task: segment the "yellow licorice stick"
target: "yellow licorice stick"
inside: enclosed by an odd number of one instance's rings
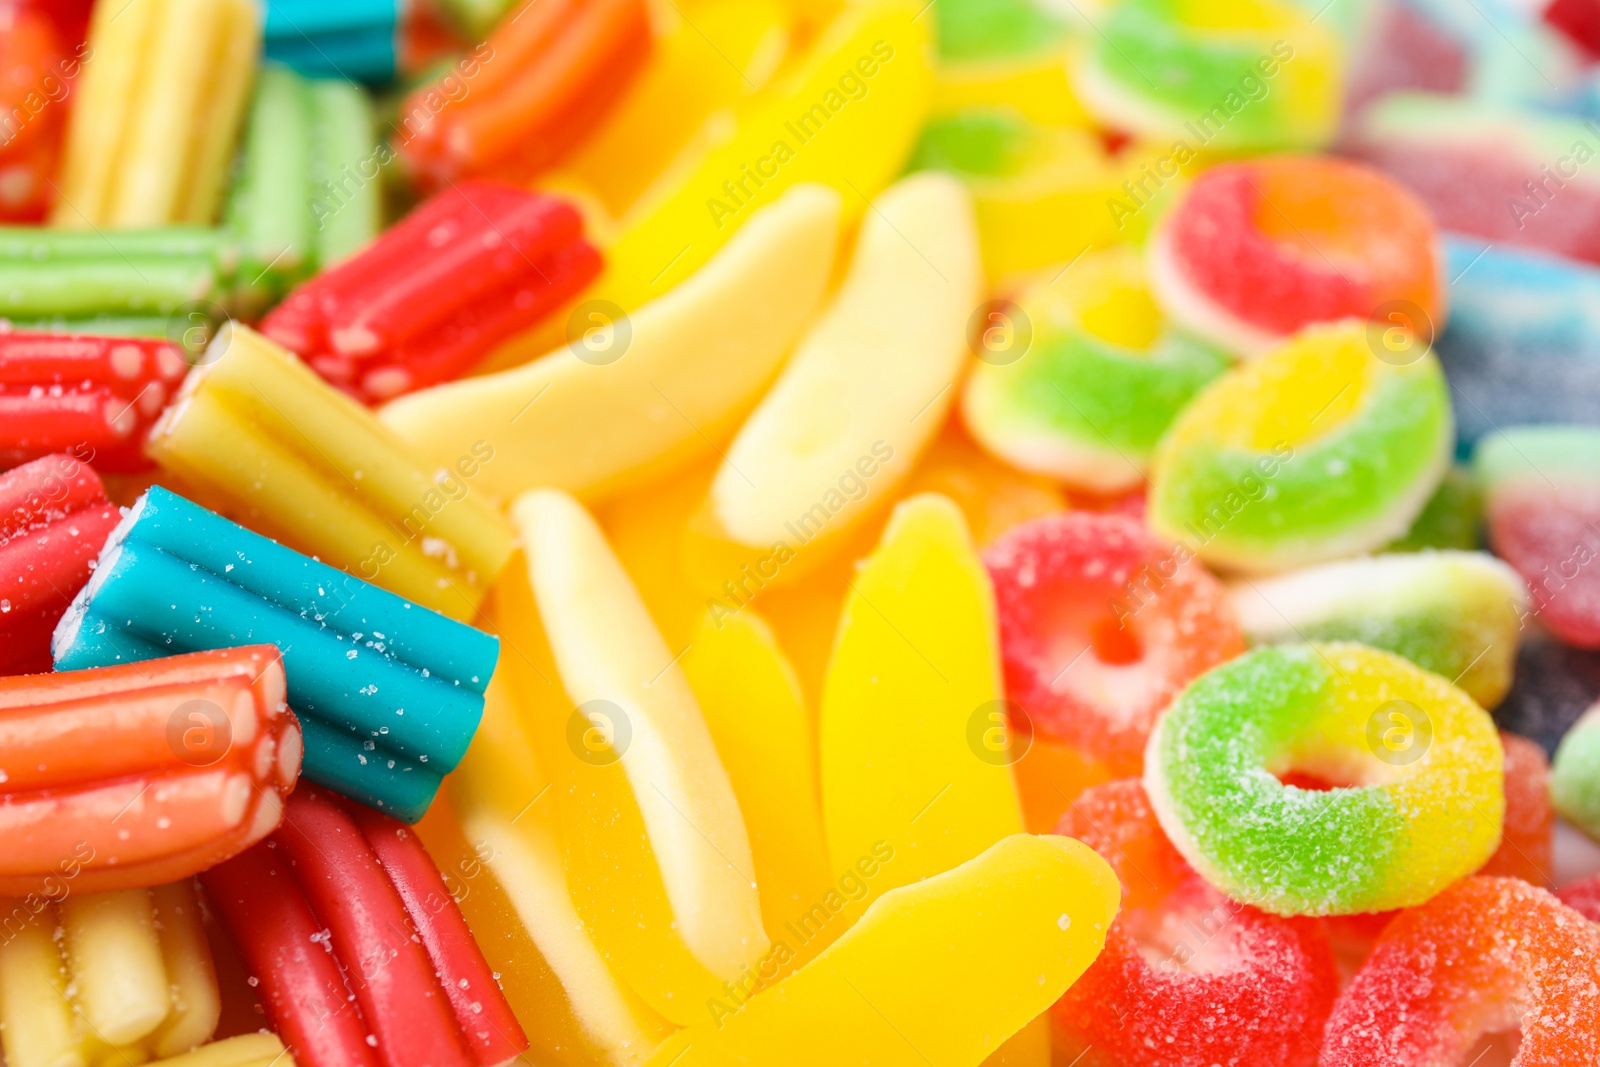
[[[485,475],[496,463],[507,464],[488,440],[480,439],[436,466],[428,466],[363,406],[335,390],[290,353],[247,327],[229,323],[218,334],[152,432],[146,451],[162,466],[180,477],[190,495],[309,555],[454,618],[471,619],[488,586],[503,568],[511,552],[510,530],[484,492]]]

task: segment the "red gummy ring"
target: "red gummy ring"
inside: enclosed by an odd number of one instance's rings
[[[1566,905],[1581,914],[1592,923],[1600,924],[1600,875],[1596,875],[1570,884],[1556,891],[1557,897]]]
[[[1123,910],[1110,928],[1102,954],[1052,1008],[1058,1045],[1071,1056],[1093,1049],[1083,1062],[1116,1067],[1209,1067],[1214,1064],[1308,1067],[1314,1061],[1321,1032],[1338,990],[1332,949],[1321,921],[1273,916],[1229,899],[1191,870],[1163,834],[1138,780],[1121,780],[1088,789],[1061,820],[1056,832],[1083,840],[1110,862],[1124,884]]]
[[[1362,164],[1322,157],[1275,157],[1228,164],[1209,170],[1192,184],[1151,244],[1151,284],[1168,314],[1179,323],[1235,352],[1257,356],[1308,324],[1354,317],[1406,328],[1427,343],[1444,325],[1446,290],[1438,258],[1435,228],[1426,207],[1410,192],[1380,172]]]
[[[1064,742],[1099,760],[1116,777],[1134,776],[1142,772],[1144,749],[1156,717],[1192,678],[1244,651],[1244,641],[1223,588],[1183,547],[1167,547],[1150,536],[1138,521],[1120,514],[1070,512],[1041,518],[1013,529],[986,550],[983,558],[994,583],[1007,695],[1046,739]]]
[[[1549,893],[1518,879],[1476,876],[1455,884],[1425,904],[1403,912],[1388,925],[1368,960],[1336,1003],[1325,1033],[1320,1063],[1324,1067],[1383,1067],[1461,1063],[1483,1036],[1520,1028],[1521,1040],[1514,1067],[1569,1067],[1600,1062],[1600,931]]]

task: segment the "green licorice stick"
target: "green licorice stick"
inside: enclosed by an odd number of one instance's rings
[[[364,90],[351,82],[314,79],[307,87],[312,149],[307,206],[318,269],[325,269],[365,246],[381,229],[382,192],[379,156],[372,102]]]
[[[211,257],[128,257],[32,262],[0,261],[0,314],[9,317],[43,318],[57,316],[72,318],[128,314],[143,316],[167,314],[188,302],[216,300],[218,294],[218,273]]]
[[[311,236],[306,191],[311,148],[305,81],[286,68],[269,64],[261,69],[252,99],[246,132],[225,214],[230,228],[238,235],[241,246],[240,283],[247,301],[253,295],[267,300],[313,269]]]
[[[173,320],[169,315],[151,316],[97,316],[86,318],[8,319],[11,329],[20,331],[115,337],[165,337]]]
[[[220,228],[192,226],[175,226],[144,229],[103,231],[50,229],[38,227],[0,226],[0,261],[38,264],[64,260],[186,257],[209,257],[221,275],[230,275],[236,266],[237,250],[230,235]]]

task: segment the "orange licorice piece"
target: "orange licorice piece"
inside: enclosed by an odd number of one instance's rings
[[[466,177],[493,177],[522,182],[555,163],[589,131],[621,94],[647,58],[652,42],[646,0],[526,0],[519,11],[507,15],[474,55],[478,69],[449,85],[429,84],[412,93],[404,103],[396,148],[419,184],[433,189]]]
[[[299,723],[285,703],[286,683],[279,651],[268,644],[210,651],[105,668],[0,679],[0,839],[7,844],[0,858],[0,895],[21,897],[72,868],[74,892],[96,892],[153,885],[186,878],[233,855],[270,833],[282,821],[283,797],[295,786],[302,749]]]

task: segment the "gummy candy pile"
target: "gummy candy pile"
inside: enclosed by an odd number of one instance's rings
[[[1600,0],[0,0],[0,1046],[4,1067],[867,1067],[1600,1067]]]

